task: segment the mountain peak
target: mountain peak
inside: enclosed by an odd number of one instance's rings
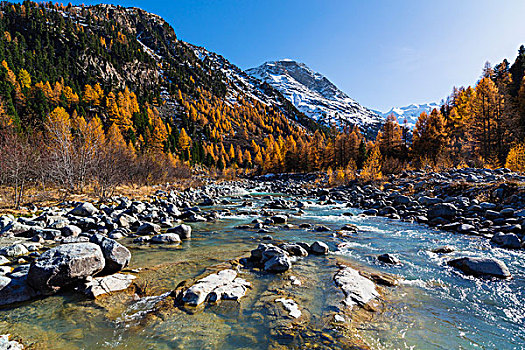
[[[335,124],[340,127],[350,124],[368,127],[372,125],[376,126],[381,123],[382,118],[374,112],[362,106],[350,97],[323,75],[314,71],[305,64],[291,59],[283,59],[275,61],[268,61],[256,68],[248,69],[246,73],[269,84],[278,90],[297,108],[308,116],[327,125]]]

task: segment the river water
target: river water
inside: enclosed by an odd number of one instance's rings
[[[241,269],[241,276],[252,283],[252,287],[240,303],[226,302],[189,312],[173,308],[163,312],[152,312],[167,293],[184,280],[194,278],[206,272],[208,268],[223,264],[246,254],[260,242],[263,235],[253,230],[237,230],[235,226],[252,222],[257,216],[237,214],[247,209],[258,210],[268,200],[258,193],[253,208],[241,206],[244,198],[233,199],[232,204],[211,208],[216,210],[228,209],[217,222],[192,224],[193,230],[192,239],[177,246],[139,246],[126,239],[122,242],[132,250],[132,269],[141,269],[137,281],[149,296],[139,299],[127,293],[120,293],[94,301],[74,292],[65,293],[0,310],[0,334],[12,334],[38,349],[259,349],[276,348],[275,344],[291,348],[305,348],[317,343],[333,348],[346,347],[339,340],[342,336],[325,318],[338,308],[343,297],[332,281],[340,260],[400,276],[402,284],[388,289],[388,299],[383,309],[359,327],[359,336],[374,349],[525,349],[525,272],[523,252],[491,247],[486,239],[433,230],[425,226],[377,217],[358,216],[360,210],[347,208],[342,204],[324,206],[313,203],[305,209],[303,215],[292,215],[288,222],[297,226],[302,223],[323,224],[335,231],[321,233],[297,228],[287,230],[276,228],[271,233],[274,240],[288,242],[321,240],[328,244],[332,253],[328,256],[318,257],[310,256],[295,263],[290,271],[282,275],[270,275]],[[462,275],[445,264],[447,260],[461,256],[486,256],[504,260],[514,277],[507,281],[477,279]],[[274,302],[276,295],[289,297],[296,300],[309,326],[308,331],[292,340],[275,333],[284,315],[275,312],[280,306]],[[400,266],[388,266],[377,262],[375,257],[383,253],[395,253],[404,263]],[[357,233],[344,237],[334,232],[346,224],[356,224],[359,229]],[[445,255],[435,254],[429,251],[444,245],[452,245],[457,251]],[[294,287],[290,282],[291,274],[299,279],[303,285]]]

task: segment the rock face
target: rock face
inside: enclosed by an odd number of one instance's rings
[[[104,272],[109,274],[117,272],[128,266],[131,258],[131,254],[129,250],[121,244],[112,239],[103,236],[98,234],[94,234],[90,239],[90,242],[96,244],[101,248],[105,261]]]
[[[98,209],[88,202],[86,202],[79,205],[72,210],[71,210],[70,214],[76,216],[84,217],[88,217],[92,216],[97,213],[98,213]]]
[[[482,276],[491,276],[499,278],[507,278],[511,277],[510,272],[505,264],[501,261],[496,259],[484,258],[466,257],[462,257],[464,258],[455,259],[448,262],[447,264],[460,270],[464,273],[468,275],[472,275],[477,277]]]
[[[345,300],[344,302],[347,306],[352,307],[356,305],[363,306],[379,296],[376,286],[372,281],[360,275],[358,271],[349,267],[344,267],[335,275],[334,280],[336,284],[343,292],[345,296]]]
[[[86,282],[84,289],[84,293],[92,298],[96,298],[102,295],[109,294],[117,291],[121,291],[127,289],[131,285],[133,281],[136,277],[129,274],[124,274],[118,273],[116,274],[107,276],[99,277],[94,278]]]
[[[39,292],[46,294],[51,294],[63,287],[82,280],[103,270],[105,265],[105,261],[103,253],[99,246],[93,243],[73,243],[58,246],[49,250],[44,253],[31,264],[28,274],[27,281],[29,285]]]
[[[208,299],[210,301],[215,302],[219,300],[237,300],[244,296],[250,284],[246,281],[240,278],[237,278],[237,272],[230,269],[226,269],[214,274],[212,274],[198,281],[183,293],[182,300],[185,304],[192,306],[198,306]]]

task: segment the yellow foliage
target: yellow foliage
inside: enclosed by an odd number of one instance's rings
[[[522,143],[520,143],[511,148],[507,156],[505,167],[510,169],[514,171],[525,172],[525,145]]]

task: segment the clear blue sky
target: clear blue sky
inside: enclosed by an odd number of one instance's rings
[[[163,1],[143,1],[107,0],[123,6],[136,6],[164,17],[174,28],[179,38],[223,55],[233,63],[244,69],[259,65],[268,60],[291,58],[304,62],[313,69],[325,75],[345,92],[365,106],[385,111],[394,106],[403,106],[412,103],[438,102],[449,94],[454,86],[473,84],[479,77],[485,60],[495,64],[506,58],[513,62],[520,44],[525,43],[525,0],[443,0],[439,1],[421,0],[345,0],[237,0],[195,1],[185,0]],[[101,1],[72,1],[78,3],[93,4]]]

